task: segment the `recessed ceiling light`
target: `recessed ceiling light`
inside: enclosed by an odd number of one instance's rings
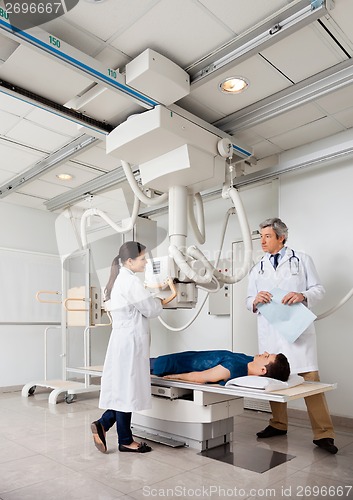
[[[237,94],[242,92],[247,89],[249,85],[249,81],[243,77],[237,76],[235,77],[230,77],[222,81],[219,85],[219,91],[220,89],[223,93],[230,94]]]
[[[57,174],[56,176],[59,180],[64,181],[72,180],[74,176],[70,174],[64,173],[60,173],[62,174]]]
[[[101,3],[105,1],[106,0],[85,0],[86,2],[91,3]]]

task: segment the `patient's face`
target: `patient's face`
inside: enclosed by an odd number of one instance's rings
[[[275,362],[276,358],[276,354],[270,354],[267,352],[262,353],[264,354],[259,354],[254,357],[254,361],[253,362],[255,367],[260,368],[270,363]]]

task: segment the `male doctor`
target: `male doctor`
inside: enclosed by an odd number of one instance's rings
[[[313,323],[302,333],[294,343],[288,342],[261,314],[261,306],[258,310],[258,305],[269,303],[272,296],[270,292],[275,287],[289,292],[282,298],[282,303],[290,306],[297,303],[302,303],[310,309],[323,297],[325,291],[321,283],[311,257],[300,252],[296,252],[285,245],[288,235],[288,228],[278,217],[266,220],[260,224],[261,242],[262,248],[265,254],[262,258],[250,271],[247,298],[247,308],[257,315],[259,352],[282,352],[287,357],[291,367],[291,373],[296,373],[302,376],[306,381],[319,381],[315,329]],[[314,436],[313,444],[335,455],[338,450],[334,443],[334,430],[324,394],[318,394],[304,398],[307,408]],[[258,438],[267,438],[286,434],[288,423],[287,407],[286,403],[270,402],[272,413],[270,424],[263,430],[257,433]]]

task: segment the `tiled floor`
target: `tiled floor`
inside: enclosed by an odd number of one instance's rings
[[[109,454],[100,454],[93,445],[89,424],[100,416],[96,397],[80,398],[72,404],[60,403],[56,405],[48,405],[48,393],[39,393],[29,398],[22,398],[20,392],[0,393],[0,500],[68,500],[79,499],[92,500],[162,498],[174,499],[207,498],[259,499],[266,498],[292,498],[315,499],[320,498],[353,499],[353,433],[343,429],[337,429],[336,443],[339,448],[338,455],[331,455],[312,445],[311,429],[301,422],[292,422],[288,435],[264,440],[256,440],[255,432],[267,425],[268,415],[248,410],[235,419],[235,431],[233,437],[233,448],[239,443],[254,450],[258,447],[294,455],[294,459],[261,474],[199,455],[196,450],[184,448],[173,449],[160,444],[152,444],[153,452],[142,455],[121,453],[117,451],[115,430],[108,433]]]

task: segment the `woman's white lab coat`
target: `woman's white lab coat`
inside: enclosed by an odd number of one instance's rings
[[[146,290],[138,277],[131,271],[122,266],[112,288],[110,309],[112,317],[112,332],[108,346],[102,375],[99,407],[103,409],[111,409],[124,412],[130,412],[151,408],[150,362],[150,336],[148,318],[156,317],[163,311],[160,299],[155,298]]]
[[[276,270],[269,259],[268,253],[250,270],[248,287],[247,308],[253,312],[253,302],[258,292],[263,291],[270,291],[276,287],[288,292],[303,292],[307,298],[307,305],[310,310],[323,296],[325,292],[324,288],[321,284],[315,267],[311,257],[300,252],[294,252],[299,259],[299,265],[298,274],[292,274],[296,268],[298,260],[292,259],[292,266],[290,266],[290,258],[294,253],[287,246],[285,254],[280,261]],[[282,353],[286,355],[289,361],[292,373],[301,373],[318,370],[315,325],[310,325],[299,337],[294,343],[290,343],[281,336],[257,310],[258,316],[258,336],[259,352]]]

